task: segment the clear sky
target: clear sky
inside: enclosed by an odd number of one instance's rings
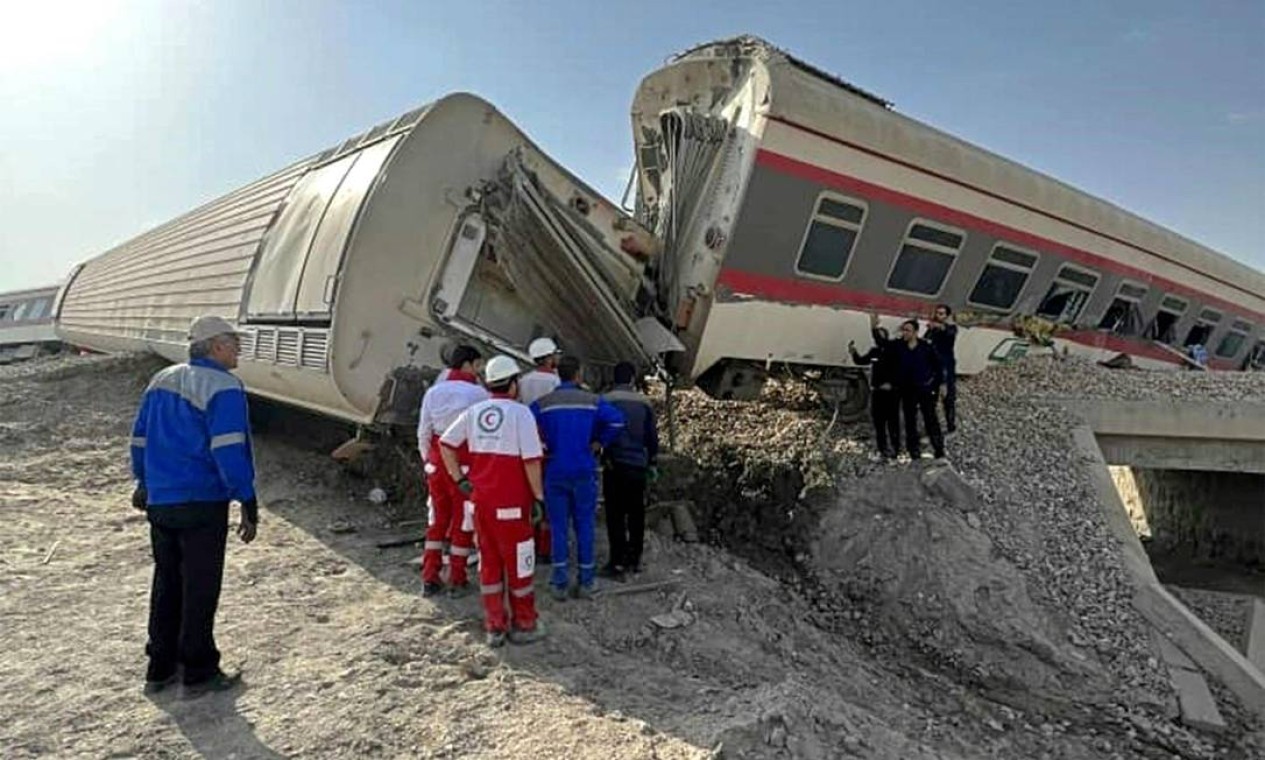
[[[611,197],[621,193],[632,160],[628,110],[636,83],[670,55],[699,42],[744,33],[758,34],[817,65],[895,102],[897,110],[1126,207],[1244,262],[1265,270],[1265,0],[1067,0],[1051,3],[980,0],[757,2],[543,2],[461,1],[175,0],[0,0],[0,290],[57,282],[73,264],[223,193],[448,91],[469,90],[490,99],[557,159]]]

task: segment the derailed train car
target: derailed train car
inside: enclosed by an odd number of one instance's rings
[[[846,343],[869,343],[867,312],[879,312],[890,328],[906,316],[929,315],[937,303],[949,303],[961,316],[958,371],[968,375],[1053,338],[1054,349],[1149,367],[1179,367],[1189,346],[1205,346],[1213,369],[1265,368],[1265,274],[1040,174],[892,111],[890,104],[752,37],[744,37],[692,48],[642,80],[631,111],[636,150],[635,215],[664,241],[653,269],[655,314],[676,331],[686,350],[672,357],[672,368],[715,396],[752,397],[770,371],[786,370],[814,377],[855,411],[866,397],[863,374],[849,364]]]
[[[217,313],[234,318],[244,334],[239,372],[251,392],[360,424],[403,424],[416,417],[419,395],[443,365],[447,349],[465,339],[520,356],[530,339],[549,334],[597,366],[627,358],[653,362],[642,345],[648,325],[634,322],[636,301],[644,298],[643,269],[656,250],[653,238],[607,201],[555,163],[489,103],[469,94],[454,94],[413,111],[261,179],[102,254],[75,269],[58,299],[58,330],[67,342],[106,351],[149,350],[174,361],[185,359],[187,326],[196,314]]]
[[[56,286],[0,293],[0,365],[23,360],[60,350],[60,344],[55,329],[53,317],[53,304],[58,290]]]

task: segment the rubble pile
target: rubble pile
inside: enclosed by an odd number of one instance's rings
[[[1170,398],[1265,401],[1265,374],[1120,371],[1069,357],[1034,357],[960,381],[959,390],[960,432],[948,441],[948,455],[979,506],[946,523],[910,478],[892,478],[870,455],[868,423],[832,424],[829,411],[808,389],[791,382],[771,382],[759,403],[720,402],[695,393],[681,393],[676,400],[680,448],[697,470],[668,485],[690,494],[709,537],[784,579],[795,579],[817,601],[820,625],[839,625],[882,649],[900,634],[934,666],[952,669],[956,680],[983,686],[994,698],[1021,706],[1034,703],[1016,694],[1101,703],[1119,715],[1172,715],[1175,703],[1167,672],[1149,647],[1149,628],[1131,605],[1133,587],[1070,434],[1077,423],[1056,401],[1070,396],[1140,400]],[[1004,601],[954,599],[952,591],[958,583],[995,590]],[[896,557],[921,568],[923,574],[904,572]],[[1087,672],[1096,668],[1110,677],[1110,687]],[[862,560],[878,561],[879,571],[856,567]],[[824,567],[837,573],[834,584],[821,576]],[[874,530],[875,517],[887,518],[886,530]],[[833,524],[837,541],[822,543]],[[1009,612],[986,621],[988,610]],[[1013,628],[999,636],[995,626]]]

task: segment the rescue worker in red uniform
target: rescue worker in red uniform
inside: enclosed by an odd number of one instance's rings
[[[422,557],[423,596],[432,596],[444,590],[440,578],[445,541],[450,543],[449,581],[453,594],[463,594],[468,590],[467,561],[473,550],[474,508],[445,468],[438,439],[460,414],[472,405],[488,399],[490,394],[480,385],[476,374],[481,358],[478,350],[467,344],[454,348],[445,377],[425,393],[420,409],[417,437],[428,489],[428,519]],[[459,461],[467,459],[464,451],[458,454]]]
[[[508,640],[517,644],[530,643],[544,637],[544,626],[538,622],[534,596],[535,547],[532,524],[543,518],[543,489],[541,466],[543,451],[535,420],[529,408],[515,400],[518,390],[519,367],[512,358],[500,354],[488,362],[484,377],[492,397],[465,410],[440,437],[442,456],[446,471],[475,504],[475,526],[480,548],[480,583],[488,646],[500,647]],[[469,452],[470,469],[468,477],[461,473],[458,452],[463,445]],[[507,614],[505,596],[509,601]]]

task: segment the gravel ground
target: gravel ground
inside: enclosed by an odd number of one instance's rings
[[[489,652],[480,644],[476,601],[419,599],[412,548],[377,550],[374,542],[408,533],[421,511],[407,504],[369,505],[363,497],[374,481],[355,480],[287,437],[266,433],[256,437],[265,518],[256,544],[230,549],[219,636],[230,663],[246,661],[247,690],[194,702],[143,699],[137,691],[149,564],[144,522],[127,507],[126,436],[137,397],[154,365],[150,359],[58,358],[0,370],[0,475],[3,644],[0,743],[4,756],[278,757],[534,757],[1256,758],[1265,747],[1241,711],[1229,711],[1233,730],[1217,737],[1192,733],[1172,720],[1173,694],[1150,653],[1109,533],[1067,447],[1069,420],[1040,397],[1068,394],[1064,362],[1034,359],[961,383],[962,432],[949,443],[950,456],[975,493],[976,508],[966,514],[923,488],[921,466],[886,468],[869,460],[868,425],[831,423],[812,393],[795,384],[773,384],[758,404],[726,403],[685,391],[676,406],[681,451],[658,487],[660,497],[691,497],[709,546],[650,539],[644,581],[670,584],[654,591],[561,605],[541,597],[542,615],[552,634],[544,646]],[[1116,375],[1086,365],[1073,373],[1096,394],[1208,393],[1217,376],[1121,373],[1148,388],[1121,387]],[[880,573],[855,573],[872,585],[826,582],[813,570],[837,551],[866,548]],[[862,535],[848,526],[857,505],[886,517]],[[1235,391],[1265,398],[1259,379],[1228,378]],[[648,620],[667,611],[684,615],[682,628],[661,628]],[[984,586],[1004,604],[964,591]]]

